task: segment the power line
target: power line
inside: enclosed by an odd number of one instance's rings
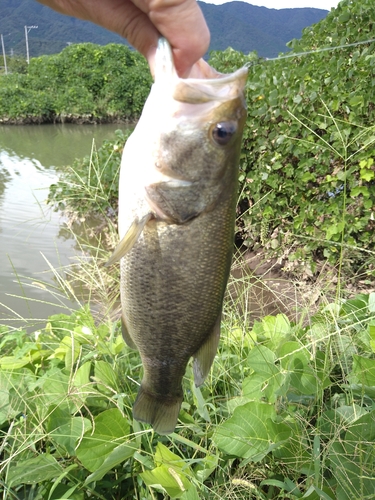
[[[290,58],[297,57],[314,54],[327,51],[332,51],[340,49],[345,48],[353,47],[361,45],[368,44],[375,42],[375,38],[364,41],[361,41],[347,44],[343,44],[338,46],[328,47],[321,48],[303,52],[287,54],[283,56],[279,56],[274,58],[269,58],[263,60],[265,61],[276,61]]]

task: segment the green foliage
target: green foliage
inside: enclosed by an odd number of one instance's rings
[[[26,73],[14,73],[0,78],[0,117],[2,121],[30,121],[34,122],[79,121],[95,122],[118,119],[129,120],[139,116],[151,84],[151,78],[147,64],[143,57],[125,46],[112,44],[102,47],[90,44],[68,46],[60,54],[52,56],[42,56],[31,60]]]
[[[13,56],[11,57],[7,56],[7,66],[8,72],[13,73],[25,74],[27,71],[28,67],[26,59],[22,57],[17,56]]]
[[[185,396],[176,432],[169,437],[160,437],[133,420],[131,410],[140,377],[140,362],[138,353],[127,348],[121,336],[119,325],[110,323],[97,326],[87,307],[68,316],[61,314],[50,317],[45,327],[32,334],[0,326],[0,431],[2,435],[2,462],[0,466],[0,488],[4,499],[16,497],[41,499],[128,498],[161,498],[201,499],[222,498],[298,499],[347,500],[351,498],[372,498],[375,493],[375,293],[359,295],[349,300],[328,304],[311,318],[308,326],[294,325],[283,315],[263,317],[249,330],[229,308],[224,316],[223,337],[211,376],[201,389],[194,387],[192,370],[189,366],[184,380]]]
[[[363,251],[372,251],[375,243],[374,218],[375,196],[375,133],[373,125],[375,109],[371,82],[374,78],[374,41],[353,47],[319,51],[320,49],[372,39],[373,4],[369,1],[351,2],[345,0],[322,21],[313,27],[305,30],[301,39],[292,41],[290,45],[294,53],[316,50],[316,52],[274,61],[254,61],[254,56],[233,56],[233,52],[212,53],[210,63],[223,72],[251,61],[247,89],[248,116],[241,161],[239,206],[242,214],[239,220],[239,229],[246,245],[253,247],[262,244],[287,260],[287,268],[292,269],[299,263],[308,263],[314,272],[311,257],[328,259],[333,263],[350,252],[352,270],[357,271],[366,260],[366,273],[373,274],[374,264]]]

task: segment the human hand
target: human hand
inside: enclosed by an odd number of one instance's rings
[[[176,69],[180,76],[187,76],[196,62],[201,58],[208,48],[210,37],[208,28],[196,0],[37,0],[40,2],[63,14],[90,21],[119,34],[147,58],[152,73],[153,73],[154,59],[158,38],[162,35],[167,39],[172,47]]]

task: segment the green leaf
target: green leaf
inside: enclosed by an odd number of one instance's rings
[[[145,483],[149,486],[166,491],[171,498],[181,498],[181,495],[191,489],[191,484],[187,476],[191,474],[191,472],[185,461],[169,450],[166,446],[159,442],[157,443],[154,460],[157,467],[151,471],[146,471],[140,474]]]
[[[36,378],[32,372],[25,368],[23,368],[17,371],[12,371],[0,370],[0,425],[14,418],[21,413],[26,413],[27,407],[27,402],[29,390],[35,382]]]
[[[329,459],[331,464],[330,468],[337,483],[337,488],[336,492],[338,500],[350,500],[354,498],[373,498],[375,487],[375,450],[372,443],[365,446],[357,441],[353,444],[349,443],[345,440],[341,441],[334,441],[329,450]]]
[[[180,498],[184,493],[190,489],[191,485],[188,479],[179,471],[178,471],[173,467],[165,465],[162,465],[150,471],[146,471],[140,474],[141,477],[147,486],[166,492],[171,498]]]
[[[271,350],[264,346],[255,346],[250,352],[247,358],[247,365],[253,369],[254,373],[243,380],[243,396],[249,400],[258,400],[266,397],[269,402],[274,402],[283,389],[283,385],[285,380],[285,375],[280,372],[280,368],[275,365],[276,357],[274,353]]]
[[[364,99],[362,95],[357,95],[353,97],[349,100],[350,107],[351,106],[363,106],[364,104]]]
[[[43,388],[43,398],[45,403],[49,405],[55,403],[57,407],[57,405],[66,399],[69,385],[69,375],[59,368],[54,368],[48,369],[43,376],[39,378],[36,384],[37,387]]]
[[[222,424],[218,426],[214,435],[213,440],[220,449],[229,455],[250,459],[255,462],[261,460],[273,449],[281,445],[290,436],[291,432],[290,428],[284,424],[277,424],[272,420],[276,418],[275,406],[257,402],[250,402],[235,409],[232,417]]]
[[[342,221],[335,224],[331,224],[328,228],[326,232],[326,236],[327,240],[329,240],[333,237],[331,236],[342,233],[343,230],[345,226],[345,222]]]
[[[358,446],[362,443],[371,445],[375,440],[375,410],[371,411],[372,412],[367,412],[363,415],[355,420],[347,429],[345,435],[345,439],[346,443],[350,443],[353,454],[358,453]],[[373,466],[375,470],[375,461]]]
[[[182,500],[200,500],[201,497],[199,495],[196,486],[193,484],[191,484],[190,488],[182,494],[181,499]]]
[[[93,432],[89,431],[85,433],[76,451],[77,457],[81,462],[90,472],[94,472],[101,467],[108,456],[121,444],[130,443],[131,439],[129,439],[130,425],[128,421],[117,408],[101,412],[94,420]]]
[[[218,465],[219,459],[219,455],[211,455],[207,454],[194,468],[194,473],[198,480],[202,483],[212,474]]]
[[[373,352],[375,353],[375,325],[371,324],[370,324],[368,328],[369,329],[370,341],[370,345]]]
[[[74,463],[64,468],[63,472],[59,476],[55,478],[54,483],[49,491],[48,500],[67,499],[72,498],[72,500],[79,500],[84,499],[77,493],[73,494],[78,487],[78,483],[70,488],[69,485],[63,483],[62,480],[70,474],[72,470],[76,470],[78,467],[78,463]]]
[[[113,394],[113,392],[119,392],[119,385],[117,377],[114,371],[112,366],[107,362],[103,360],[100,360],[95,362],[94,378],[97,383],[98,388],[101,392],[106,393]]]
[[[375,313],[375,292],[371,292],[368,297],[368,309],[370,313]]]
[[[287,342],[280,347],[279,354],[281,365],[284,369],[289,371],[290,376],[289,385],[299,393],[305,395],[311,395],[316,393],[319,380],[317,376],[316,369],[314,369],[309,365],[310,361],[310,354],[308,350],[300,345],[298,342],[292,341],[294,342]]]
[[[353,366],[352,373],[358,383],[369,386],[375,386],[375,359],[367,358],[359,355],[353,354]]]
[[[79,367],[77,371],[75,372],[73,382],[74,386],[81,389],[81,391],[86,389],[87,391],[91,385],[90,381],[91,363],[91,361],[88,361]]]
[[[2,356],[0,359],[0,368],[4,370],[17,370],[30,364],[32,364],[49,354],[49,352],[45,350],[44,351],[40,350],[35,350],[29,352],[27,356],[20,357],[18,356]]]
[[[368,186],[358,186],[351,189],[351,197],[356,197],[360,195],[362,195],[365,197],[369,197],[369,191],[367,187]]]
[[[350,17],[350,12],[346,11],[339,16],[338,21],[341,23],[345,23],[349,21],[351,16]]]
[[[260,321],[255,321],[251,335],[252,336],[260,341],[265,341],[268,348],[275,350],[285,341],[291,332],[291,328],[289,320],[285,314],[278,314],[275,316],[266,316]]]
[[[72,417],[67,409],[56,407],[51,413],[48,420],[47,429],[51,438],[58,444],[64,447],[71,456],[75,456],[76,454],[75,448],[77,440],[82,437],[87,430],[91,428],[91,422],[87,418],[81,417]]]
[[[305,498],[307,500],[334,500],[334,494],[331,490],[327,493],[316,486],[315,485],[311,485],[309,489],[306,492],[301,498]]]
[[[282,368],[289,370],[291,365],[293,365],[296,358],[300,360],[303,366],[309,366],[310,354],[307,348],[303,346],[297,341],[288,341],[281,345],[278,351],[278,355]]]
[[[127,460],[131,458],[138,449],[138,445],[134,442],[127,442],[129,443],[122,444],[113,449],[106,457],[103,463],[99,466],[97,470],[87,477],[85,484],[88,484],[93,482],[100,481],[105,475],[108,472]]]
[[[54,358],[60,359],[65,361],[65,365],[66,369],[70,371],[75,361],[77,360],[80,353],[80,344],[74,336],[65,336],[60,343],[59,347],[55,349],[54,353],[50,357],[51,359]]]
[[[360,178],[368,182],[375,178],[375,173],[373,170],[363,169],[361,170],[360,171]]]
[[[169,450],[165,445],[158,441],[156,448],[154,459],[156,465],[158,466],[164,464],[168,465],[172,465],[175,467],[182,468],[186,467],[185,461],[180,457]]]
[[[14,487],[23,484],[36,484],[41,483],[44,481],[49,481],[59,476],[63,471],[61,464],[51,455],[47,453],[43,454],[40,454],[36,457],[22,461],[20,461],[15,465],[10,466],[8,474],[8,479],[9,485]]]
[[[278,314],[275,316],[267,316],[262,319],[262,324],[264,335],[272,341],[268,344],[269,348],[271,346],[277,348],[282,341],[285,341],[285,339],[290,333],[290,322],[288,318],[285,314]]]
[[[210,414],[207,408],[207,404],[203,396],[200,388],[195,386],[195,384],[193,380],[192,380],[191,384],[191,388],[194,398],[194,402],[197,408],[197,410],[202,419],[204,419],[206,422],[210,422]]]

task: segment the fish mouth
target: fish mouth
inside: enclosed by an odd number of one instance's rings
[[[198,104],[210,102],[226,102],[234,100],[243,94],[243,90],[247,77],[248,71],[244,66],[231,75],[224,75],[218,74],[217,78],[207,79],[180,79],[175,86],[172,96],[176,101],[191,104]]]
[[[213,101],[229,101],[242,96],[248,73],[248,68],[246,65],[231,74],[223,74],[218,72],[212,68],[201,58],[194,66],[192,73],[195,77],[180,78],[177,74],[174,64],[172,51],[169,43],[165,38],[161,37],[158,42],[158,49],[156,53],[155,68],[155,83],[169,86],[171,88],[173,99],[177,101],[192,104],[198,104]]]

